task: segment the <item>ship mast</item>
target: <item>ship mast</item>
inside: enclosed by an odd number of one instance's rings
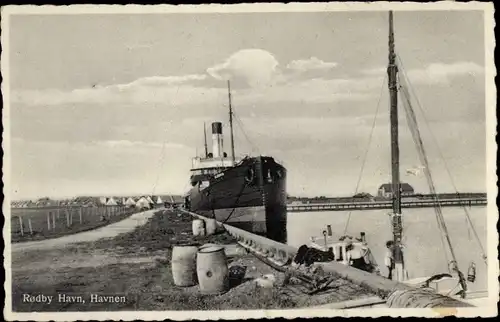
[[[391,145],[391,158],[392,180],[392,225],[394,245],[394,252],[395,272],[392,278],[401,282],[404,278],[404,262],[402,248],[402,225],[400,177],[399,161],[398,122],[398,101],[397,97],[398,93],[397,82],[397,78],[398,68],[396,64],[396,59],[394,39],[393,18],[393,12],[389,11],[389,61],[387,70],[388,76],[388,84],[390,96],[390,123]]]
[[[229,117],[230,129],[231,149],[232,162],[234,166],[235,160],[235,154],[234,143],[233,124],[233,114],[231,100],[231,95],[230,82],[229,79],[227,82],[228,86],[228,90],[229,110]]]
[[[207,142],[206,129],[206,125],[204,121],[204,142],[205,154],[205,158],[208,158],[208,147]]]

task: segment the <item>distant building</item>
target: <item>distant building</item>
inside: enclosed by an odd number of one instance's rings
[[[129,197],[129,199],[128,197],[124,203],[125,206],[131,207],[136,205],[136,202],[133,197]]]
[[[108,198],[105,205],[110,206],[117,206],[118,204],[114,197],[109,197],[111,198]]]
[[[384,198],[392,198],[393,193],[392,188],[392,184],[388,183],[381,185],[378,190],[378,196]],[[401,183],[400,186],[401,192],[401,196],[412,196],[416,193],[415,192],[413,187],[407,183]]]
[[[140,209],[149,209],[151,208],[151,204],[147,196],[143,196],[136,202],[135,206]]]

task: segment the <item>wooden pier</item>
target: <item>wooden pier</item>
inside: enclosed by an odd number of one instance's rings
[[[358,210],[390,209],[392,208],[392,201],[365,201],[361,202],[333,203],[321,203],[301,204],[287,205],[287,212],[302,212],[325,211],[335,211]],[[487,198],[467,198],[465,199],[447,199],[439,200],[440,207],[460,207],[464,206],[468,207],[477,206],[487,206]],[[439,204],[434,200],[403,200],[401,204],[402,208],[420,208],[435,207]]]

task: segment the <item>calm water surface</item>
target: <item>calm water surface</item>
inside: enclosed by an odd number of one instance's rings
[[[405,255],[406,265],[410,278],[433,275],[439,273],[448,273],[446,259],[434,211],[431,207],[417,209],[403,209],[404,243],[406,248]],[[476,283],[469,283],[469,289],[474,290],[487,290],[487,268],[481,257],[481,252],[473,233],[467,226],[464,210],[460,208],[449,207],[443,209],[443,214],[460,268],[465,275],[471,261],[476,262],[477,274]],[[310,236],[321,236],[327,225],[331,225],[334,237],[343,235],[350,212],[334,211],[320,212],[288,213],[288,244],[298,247],[303,244],[310,244]],[[390,210],[370,210],[368,211],[352,211],[347,231],[350,236],[359,236],[359,232],[364,231],[368,242],[379,265],[383,265],[383,257],[385,249],[385,242],[392,238],[390,217],[387,215]],[[473,207],[468,209],[469,214],[483,246],[487,250],[486,237],[486,207]],[[385,274],[383,267],[381,272]]]

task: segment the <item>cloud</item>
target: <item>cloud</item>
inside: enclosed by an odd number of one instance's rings
[[[166,77],[156,76],[140,78],[130,83],[126,84],[120,84],[113,86],[120,90],[143,86],[160,87],[166,86],[179,85],[188,83],[192,84],[196,81],[202,81],[206,79],[208,75],[192,74],[194,75],[174,76],[170,76]],[[111,85],[110,88],[114,88]]]
[[[453,77],[464,76],[470,76],[475,77],[483,73],[484,73],[484,68],[477,64],[472,62],[458,62],[451,64],[446,64],[438,63],[430,64],[427,68],[422,70],[416,69],[409,70],[407,74],[411,81],[435,84],[448,84]]]
[[[290,62],[286,67],[288,69],[302,72],[312,70],[329,70],[336,67],[338,64],[334,62],[325,62],[315,57],[311,57],[310,59],[304,60],[295,60]]]
[[[152,104],[169,104],[173,106],[177,106],[185,104],[200,104],[218,98],[223,91],[221,89],[195,86],[178,81],[175,83],[170,80],[163,79],[160,77],[151,77],[147,79],[139,79],[133,82],[126,84],[119,84],[89,88],[85,88],[75,89],[71,91],[63,91],[54,89],[46,90],[26,90],[14,91],[11,95],[11,102],[20,104],[43,107],[49,105],[61,105],[84,104],[102,105],[115,104],[134,105],[147,103]]]
[[[109,140],[107,141],[100,141],[96,142],[97,145],[105,147],[114,148],[162,148],[162,147],[170,149],[191,149],[183,144],[173,143],[165,142],[167,143],[155,142],[134,141],[122,140]]]
[[[348,79],[315,79],[295,82],[288,85],[273,87],[268,88],[243,98],[244,101],[249,103],[257,101],[276,102],[324,103],[330,103],[342,101],[361,101],[366,100],[375,95],[374,89],[379,89],[381,85],[382,79],[375,77],[370,78]]]
[[[449,64],[441,63],[433,63],[422,69],[412,69],[405,71],[411,83],[434,84],[442,84],[444,85],[449,84],[452,79],[458,77],[467,76],[478,77],[484,73],[484,67],[472,62],[458,62]],[[380,67],[362,70],[362,74],[367,75],[384,75],[387,71],[387,67]]]
[[[218,80],[229,80],[236,82],[244,87],[257,88],[261,89],[279,84],[288,83],[298,80],[311,79],[323,76],[337,66],[338,64],[334,62],[325,62],[315,57],[307,59],[294,60],[288,63],[283,69],[272,53],[261,49],[245,49],[232,54],[229,58],[222,63],[207,69],[207,73],[214,78]]]
[[[55,90],[12,92],[11,101],[29,106],[73,106],[80,104],[104,107],[112,106],[116,107],[141,108],[158,106],[175,114],[189,115],[193,109],[202,106],[211,112],[227,104],[227,93],[225,87],[215,84],[228,79],[232,80],[233,97],[238,104],[246,105],[282,102],[312,104],[360,101],[368,100],[377,95],[385,75],[385,68],[373,68],[362,71],[360,76],[347,79],[334,77],[331,71],[338,65],[333,62],[325,62],[315,57],[292,61],[282,69],[273,54],[261,49],[245,49],[235,53],[221,63],[207,69],[207,74],[190,74],[182,76],[155,76],[139,78],[129,83],[76,89],[69,91]],[[475,63],[460,62],[452,64],[434,63],[423,69],[414,69],[407,72],[412,83],[435,84],[446,84],[454,77],[462,75],[478,75],[483,72],[483,68]]]
[[[143,191],[151,191],[157,182],[155,191],[169,191],[176,192],[184,187],[184,183],[188,183],[190,160],[194,149],[179,149],[168,143],[162,154],[161,144],[157,142],[141,144],[137,142],[96,142],[75,144],[71,142],[35,142],[17,139],[13,139],[11,147],[11,157],[13,161],[11,174],[12,190],[16,190],[22,195],[29,196],[94,194],[137,193]]]
[[[384,75],[387,71],[387,67],[380,67],[376,68],[373,68],[362,70],[361,73],[367,75]]]
[[[168,106],[170,108],[187,108],[194,105],[219,106],[226,104],[227,96],[224,80],[230,80],[236,99],[244,104],[274,102],[306,102],[313,103],[347,101],[366,99],[366,91],[370,89],[372,78],[349,80],[333,78],[327,73],[338,64],[323,61],[315,57],[309,59],[292,61],[284,68],[280,68],[278,60],[270,53],[261,49],[245,49],[234,53],[221,63],[207,69],[205,74],[193,74],[181,76],[158,76],[144,77],[125,84],[99,85],[92,88],[81,88],[70,91],[55,90],[31,91],[17,91],[11,97],[11,102],[36,106],[89,104],[98,106],[109,105],[135,106],[156,105]]]
[[[230,80],[241,81],[251,87],[263,87],[271,85],[276,79],[277,74],[276,69],[279,64],[275,57],[270,53],[264,50],[258,49],[245,49],[237,52],[230,56],[226,61],[222,63],[207,69],[207,73],[217,80]]]

